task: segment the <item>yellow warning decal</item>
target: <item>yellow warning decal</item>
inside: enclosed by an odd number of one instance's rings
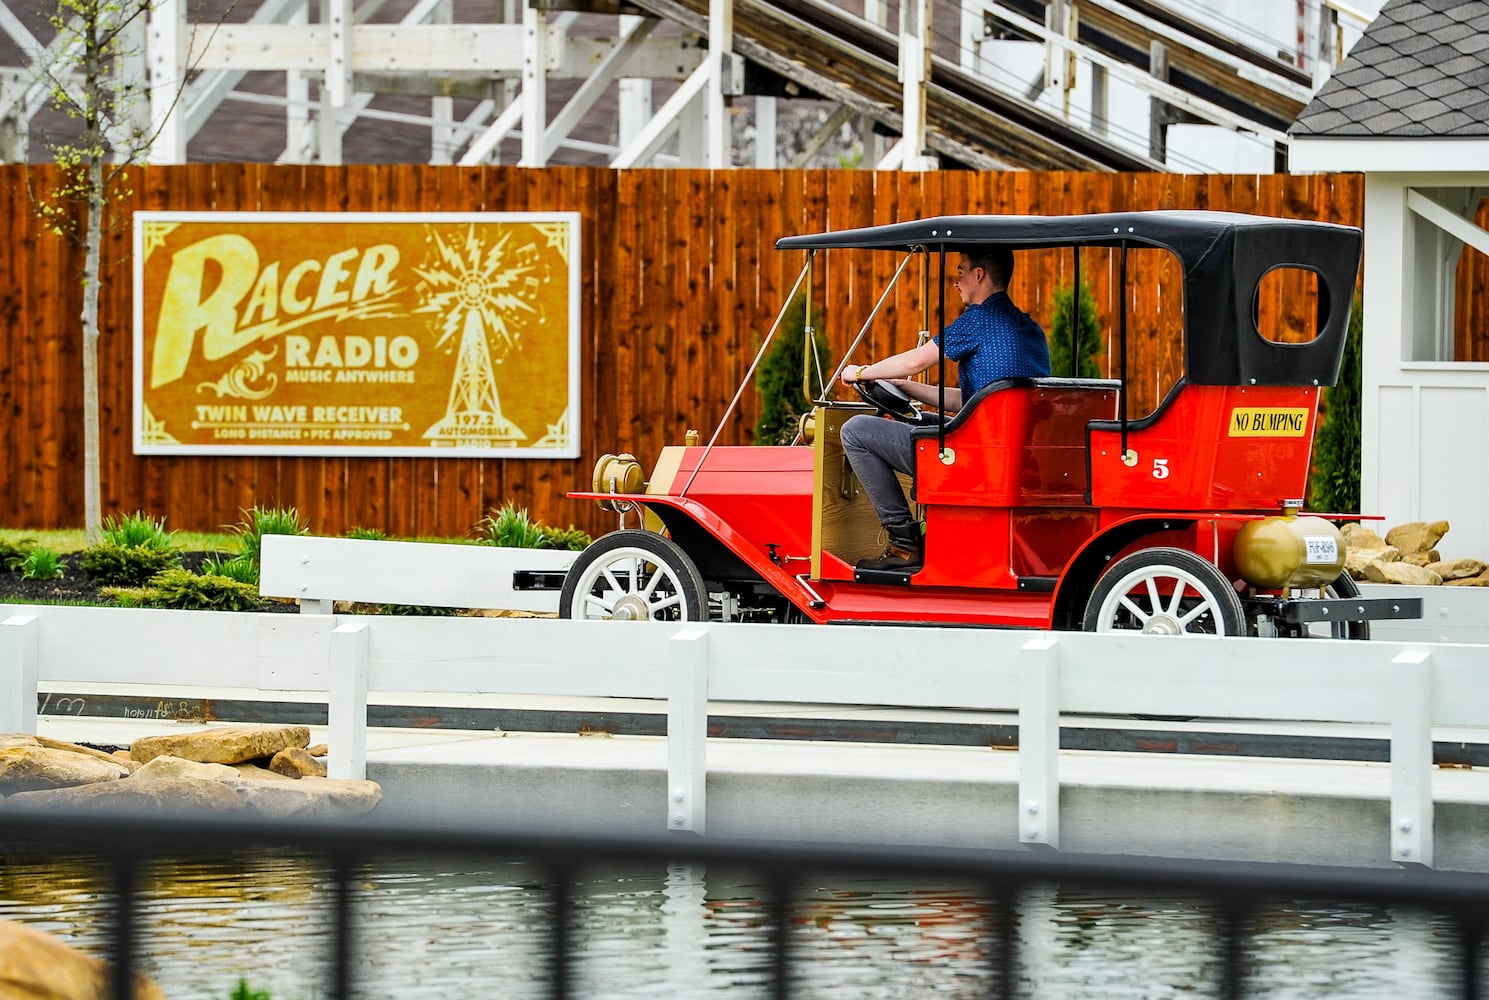
[[[1309,421],[1309,409],[1305,407],[1261,407],[1249,408],[1240,407],[1232,409],[1228,433],[1232,437],[1301,437],[1306,434]]]

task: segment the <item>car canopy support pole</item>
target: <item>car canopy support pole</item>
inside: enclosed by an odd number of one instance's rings
[[[782,307],[750,365],[737,390],[726,409],[697,464],[684,487],[679,493],[679,497],[686,496],[688,490],[733,412],[778,329],[797,292],[808,279],[811,273],[815,250],[809,250],[807,260],[795,283],[783,302]]]
[[[1074,279],[1072,297],[1072,315],[1070,353],[1070,377],[1079,377],[1081,365],[1079,354],[1080,347],[1081,297],[1081,262],[1080,245],[1073,246],[1074,270]]]
[[[807,265],[809,276],[805,286],[805,296],[803,325],[804,337],[803,351],[802,392],[804,401],[815,397],[811,387],[811,371],[816,370],[820,380],[820,362],[816,355],[815,328],[813,324],[812,301],[813,284],[810,277],[816,251],[809,251]],[[786,304],[789,308],[790,299]]]
[[[946,432],[945,408],[946,378],[945,317],[946,254],[945,244],[941,244],[939,252],[939,275],[937,308],[938,378],[939,387],[938,398],[938,408],[942,415],[938,422],[938,457],[941,461],[946,462],[945,436]]]
[[[1120,377],[1119,408],[1121,457],[1125,464],[1128,458],[1128,416],[1127,351],[1127,283],[1128,244],[1124,239],[1120,246],[1119,287],[1119,327]]]

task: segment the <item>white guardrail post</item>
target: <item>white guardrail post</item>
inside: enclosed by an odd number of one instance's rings
[[[677,633],[670,639],[670,676],[667,725],[667,830],[706,833],[706,747],[708,715],[709,634],[705,628],[690,628]]]
[[[1390,840],[1392,861],[1430,867],[1433,863],[1434,808],[1432,790],[1433,756],[1432,725],[1432,652],[1424,649],[1400,651],[1393,659],[1394,713],[1391,722],[1391,795]]]
[[[35,735],[37,731],[38,676],[38,646],[39,624],[35,616],[15,615],[0,622],[0,695],[0,733],[16,733]]]
[[[1020,843],[1059,849],[1059,774],[1058,769],[1060,730],[1059,712],[1060,652],[1059,640],[1052,635],[1027,641],[1022,647],[1018,742],[1019,750],[1018,831]]]
[[[339,625],[331,632],[328,716],[328,777],[360,780],[366,778],[367,714],[369,671],[369,627],[366,621]]]

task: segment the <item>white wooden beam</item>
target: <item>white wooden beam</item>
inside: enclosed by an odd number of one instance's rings
[[[185,126],[188,140],[195,135],[205,121],[216,111],[228,94],[234,90],[246,74],[247,70],[220,70],[205,72],[196,84],[187,89]],[[251,16],[249,23],[253,25],[267,25],[287,22],[297,10],[303,12],[303,3],[298,0],[266,0]],[[194,25],[187,29],[192,42],[188,51],[197,51],[197,34],[202,26]]]
[[[931,60],[931,35],[928,19],[930,8],[930,0],[902,0],[900,11],[901,26],[899,46],[899,79],[902,85],[903,124],[902,133],[906,149],[901,161],[901,169],[909,171],[920,171],[934,168],[938,161],[935,157],[925,155],[927,144],[926,121],[926,88]]]
[[[1214,124],[1255,134],[1272,143],[1286,145],[1291,141],[1286,134],[1262,125],[1172,85],[1158,81],[1142,70],[1088,46],[1062,37],[1043,25],[993,1],[988,7],[999,19],[1052,45],[1073,51],[1077,56],[1095,65],[1103,66],[1109,74],[1161,100]]]
[[[1464,243],[1489,256],[1489,234],[1471,221],[1444,207],[1428,196],[1415,189],[1406,189],[1406,205],[1408,209]]]
[[[702,92],[707,83],[710,69],[709,63],[705,62],[680,86],[657,113],[641,130],[632,142],[620,151],[611,162],[610,166],[619,169],[629,168],[644,163],[654,156],[675,126],[684,108]]]
[[[1200,40],[1178,29],[1143,14],[1130,5],[1114,0],[1080,0],[1081,3],[1106,10],[1175,47],[1186,49],[1234,70],[1237,76],[1304,104],[1312,98],[1312,92],[1308,87],[1274,73]]]
[[[544,135],[546,128],[546,116],[548,39],[545,11],[530,4],[524,7],[522,25],[523,41],[522,89],[518,97],[522,110],[523,131],[522,136],[522,149],[519,165],[526,167],[541,167],[547,163],[544,148]]]
[[[711,169],[723,169],[730,166],[730,125],[727,109],[726,91],[733,91],[733,86],[726,86],[726,77],[733,63],[734,0],[709,0],[709,76],[704,103],[706,138],[706,164]]]
[[[460,166],[473,166],[486,163],[511,131],[522,119],[524,111],[523,102],[519,99],[509,104],[486,130],[472,142],[460,159]]]
[[[522,68],[524,26],[509,24],[380,24],[354,26],[340,36],[347,46],[351,72],[416,73],[445,72],[516,72]],[[328,25],[253,24],[223,25],[196,24],[191,27],[191,60],[194,68],[213,70],[318,70],[325,67],[337,35]]]
[[[786,169],[801,169],[806,167],[814,157],[834,139],[841,128],[855,117],[857,113],[853,108],[842,106],[835,110],[823,124],[791,158]],[[896,148],[904,147],[903,138]],[[893,169],[898,169],[900,165],[898,161]]]
[[[354,27],[351,0],[322,0],[322,17],[327,29],[327,56],[324,65],[324,83],[322,89],[323,114],[327,100],[332,108],[340,109],[348,106],[352,93],[352,47]]]
[[[148,156],[150,163],[183,163],[186,155],[186,133],[183,107],[179,99],[185,80],[185,6],[182,0],[161,0],[151,11],[147,44],[150,67],[150,103],[151,127],[154,137]]]
[[[555,152],[561,140],[567,137],[582,118],[594,105],[642,46],[660,21],[649,18],[635,18],[626,28],[621,38],[549,124],[544,135],[542,156],[545,161]]]

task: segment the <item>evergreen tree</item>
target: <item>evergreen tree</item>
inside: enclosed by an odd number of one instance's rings
[[[1074,294],[1069,287],[1062,286],[1057,288],[1054,295],[1055,310],[1049,335],[1051,368],[1051,375],[1063,377],[1102,378],[1103,373],[1098,359],[1102,352],[1101,332],[1094,298],[1088,286],[1082,282],[1080,294],[1078,353],[1079,357],[1079,369],[1073,371],[1071,361],[1072,329],[1074,322]]]
[[[810,403],[803,391],[803,369],[805,348],[807,343],[805,295],[798,294],[788,307],[771,346],[756,372],[756,384],[762,403],[754,434],[754,443],[763,445],[790,444],[796,435],[798,418],[809,409]],[[831,373],[831,360],[825,335],[822,331],[822,314],[814,308],[812,320],[814,350],[817,360],[806,359],[811,394],[815,397],[822,393],[821,378]]]
[[[1357,294],[1354,298],[1338,380],[1334,386],[1325,390],[1323,395],[1324,413],[1315,437],[1313,464],[1309,485],[1309,507],[1314,510],[1331,513],[1358,513],[1360,508],[1362,321],[1362,298]]]

